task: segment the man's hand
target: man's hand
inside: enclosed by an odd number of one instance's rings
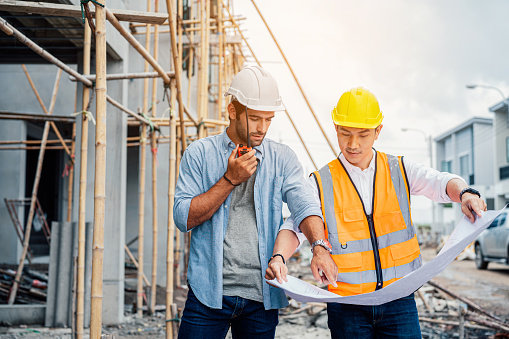
[[[474,223],[477,217],[482,217],[482,211],[487,211],[487,206],[483,199],[479,198],[477,195],[473,194],[467,192],[463,194],[462,198],[461,207],[462,212],[467,216],[472,223]]]
[[[233,185],[237,185],[242,183],[248,180],[252,175],[255,171],[257,166],[256,151],[254,149],[243,155],[237,158],[235,158],[238,149],[238,145],[233,151],[228,159],[227,170],[225,174],[227,178],[231,181]]]
[[[326,249],[320,246],[315,246],[313,252],[313,257],[311,263],[311,270],[314,277],[317,282],[325,284],[331,284],[335,287],[337,287],[337,282],[338,269],[335,263],[329,253]]]
[[[275,277],[279,283],[283,283],[283,280],[287,282],[288,281],[287,277],[288,269],[286,265],[283,262],[282,258],[278,256],[271,258],[268,267],[266,271],[265,278],[269,280],[273,280]]]

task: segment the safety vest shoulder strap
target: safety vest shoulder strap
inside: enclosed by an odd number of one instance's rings
[[[410,189],[403,162],[403,157],[386,154],[388,163],[389,165],[392,183],[395,189],[397,197],[401,210],[403,217],[405,221],[406,225],[410,227],[412,224],[411,220],[410,203]]]

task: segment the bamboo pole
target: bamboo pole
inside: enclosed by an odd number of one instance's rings
[[[187,104],[188,108],[190,106],[192,78],[194,66],[194,48],[190,48],[189,50],[188,73],[188,81],[187,100]],[[193,1],[189,1],[191,2],[188,2],[189,6],[189,15],[190,19],[192,19],[194,14],[194,10]],[[191,46],[194,45],[194,32],[190,32],[192,33],[188,36]]]
[[[84,332],[84,304],[85,282],[85,249],[86,227],[85,223],[86,209],[86,196],[87,174],[88,152],[88,129],[89,119],[87,114],[81,114],[81,121],[80,162],[79,198],[78,227],[78,249],[77,296],[76,329],[76,339],[83,339]],[[84,25],[83,69],[84,76],[90,74],[91,44],[91,30],[89,25]],[[82,111],[88,111],[89,107],[90,89],[83,85],[82,106]],[[88,4],[83,5],[88,6]]]
[[[39,145],[40,147],[41,141],[37,140],[18,140],[16,141],[0,141],[0,145],[10,145],[15,144],[34,145]],[[53,144],[60,143],[60,140],[47,140],[46,144]],[[73,141],[70,139],[65,139],[64,142],[66,143],[70,143]],[[63,147],[60,148],[63,149]]]
[[[21,42],[45,59],[51,63],[55,65],[67,73],[74,77],[78,79],[89,87],[93,85],[91,81],[82,77],[81,74],[78,73],[45,50],[13,27],[2,18],[0,16],[0,30],[4,31],[7,35],[12,35],[15,37]]]
[[[107,94],[106,99],[107,101],[114,106],[128,114],[137,120],[143,123],[148,125],[152,125],[155,129],[159,129],[159,126],[155,123],[152,122],[138,114],[130,110],[112,98],[108,95]]]
[[[139,266],[137,261],[130,250],[129,249],[127,245],[125,245],[125,251],[130,259],[133,263],[136,268],[137,270]],[[151,287],[151,285],[144,273],[142,273],[143,279],[144,282],[147,287]]]
[[[218,54],[218,106],[217,119],[222,121],[223,115],[223,81],[224,71],[222,65],[223,65],[224,51],[224,33],[222,17],[223,13],[223,4],[222,0],[218,0],[217,3],[218,8],[217,23],[219,39]]]
[[[209,71],[208,73],[209,63],[209,37],[210,15],[210,0],[203,0],[201,3],[201,21],[202,21],[200,34],[201,48],[201,53],[200,58],[201,68],[200,72],[201,76],[199,86],[199,99],[198,112],[199,116],[198,120],[200,124],[204,118],[208,118],[208,79]],[[203,125],[199,125],[198,130],[198,138],[204,138],[206,131]]]
[[[173,218],[173,212],[176,176],[175,174],[176,168],[176,127],[175,116],[172,112],[170,115],[170,145],[169,168],[168,208],[168,219],[167,242],[167,251],[166,258],[167,258],[166,269],[166,339],[172,339],[173,337],[174,315],[171,309],[173,303],[174,283],[174,232],[175,226]],[[171,85],[171,92],[170,107],[175,107],[176,97],[176,86],[175,81],[172,81]]]
[[[152,278],[150,304],[148,308],[150,314],[154,313],[156,303],[157,281],[157,265],[158,243],[157,245],[158,237],[158,221],[157,214],[158,210],[157,187],[157,153],[158,149],[157,142],[157,137],[154,130],[151,134],[152,168],[152,233],[153,237],[152,254]],[[151,116],[156,118],[157,112],[156,107],[157,95],[157,80],[155,77],[152,82],[152,103]],[[159,26],[155,24],[154,45],[154,49],[153,53],[156,61],[158,60],[159,34]],[[159,0],[155,0],[154,5],[154,12],[159,12]]]
[[[96,14],[95,18],[96,28],[95,36],[96,46],[96,117],[95,150],[94,197],[94,222],[92,260],[91,314],[90,335],[90,339],[100,339],[101,335],[102,315],[103,271],[104,231],[106,158],[106,91],[107,87],[106,80],[106,15],[107,9],[100,6],[96,5]],[[106,0],[97,0],[99,3],[104,4]]]
[[[46,121],[44,127],[41,146],[39,154],[35,177],[32,192],[30,204],[30,208],[25,229],[25,233],[22,251],[17,271],[10,292],[8,302],[9,305],[14,304],[16,297],[28,249],[35,209],[37,197],[38,189],[40,181],[44,157],[46,144],[49,134],[50,122]],[[58,69],[50,105],[50,113],[52,112],[56,99],[61,74],[61,70]],[[35,86],[34,91],[36,92]]]
[[[183,18],[183,1],[178,1],[177,3],[178,7],[177,11],[179,20],[181,24],[178,25],[178,31],[177,29],[179,43],[178,48],[178,65],[181,70],[183,66],[183,51],[184,53],[183,44],[183,26],[182,22]],[[174,267],[175,273],[174,272],[175,282],[175,286],[180,286],[180,281],[178,271],[178,254],[176,260],[176,264],[177,263]],[[177,234],[176,239],[175,247],[178,252],[180,243],[179,241],[179,237]],[[184,104],[180,103],[183,107],[188,116],[191,116]],[[189,76],[188,81],[188,91],[190,90],[189,84],[191,83],[191,79]],[[191,41],[191,46],[190,51],[194,51],[194,45]],[[184,32],[190,40],[190,37],[184,28]],[[188,4],[190,7],[193,1],[189,1]],[[180,130],[177,134],[177,139],[178,141],[178,136],[181,132]],[[177,148],[177,153],[179,151],[181,144]],[[188,98],[190,93],[188,92]]]
[[[176,42],[176,26],[175,11],[172,0],[166,0],[168,15],[169,25],[171,33],[171,47],[176,83],[177,95],[177,99],[179,103],[179,116],[181,121],[184,121],[184,108],[181,91],[181,86],[182,80],[181,71],[182,67],[178,62],[178,52]],[[182,138],[181,143],[184,150],[187,148],[186,140]],[[183,124],[180,124],[181,133],[185,133],[185,128]]]
[[[175,247],[174,251],[175,255],[174,262],[174,282],[175,280],[174,286],[181,286],[181,272],[180,259],[182,251],[181,234],[177,233],[175,239]],[[176,173],[175,177],[178,178],[179,174],[180,161],[181,157],[181,144],[177,141],[181,137],[180,133],[177,133],[176,138],[177,138],[176,145],[176,166],[175,173]]]
[[[146,138],[147,130],[146,125],[142,125],[140,140],[140,153],[139,188],[139,212],[138,245],[138,261],[137,284],[137,317],[142,319],[143,313],[143,302],[144,290],[142,276],[144,273],[144,228],[145,208],[146,160]],[[144,79],[143,96],[143,105],[142,110],[146,117],[148,111],[148,99],[149,83],[148,78]],[[150,34],[146,33],[145,50],[150,51]],[[144,72],[149,72],[149,63],[146,59],[144,66]],[[150,0],[147,0],[147,11],[150,12]],[[151,25],[147,25],[147,32],[150,31]]]
[[[22,67],[31,87],[34,92],[39,103],[43,110],[46,115],[50,115],[50,111],[52,114],[54,107],[50,107],[49,112],[46,108],[39,94],[35,88],[35,86],[24,64],[22,64]],[[53,121],[50,121],[50,125],[55,133],[69,156],[71,155],[71,153],[65,142],[56,125]],[[72,163],[75,161],[71,158]],[[53,101],[53,105],[55,104]],[[59,71],[61,72],[60,68]]]
[[[0,150],[40,150],[41,148],[41,146],[20,146],[16,147],[0,147]],[[47,146],[46,145],[45,150],[63,150],[63,147],[61,146]]]
[[[170,84],[170,78],[160,65],[159,65],[146,49],[134,38],[134,36],[125,29],[111,12],[111,11],[105,8],[106,15],[108,20],[117,30],[138,52],[154,69],[163,79],[165,84]],[[150,36],[148,33],[147,35],[148,39]]]
[[[203,72],[204,47],[204,29],[205,25],[203,21],[204,17],[205,17],[203,8],[205,5],[205,0],[200,0],[197,4],[197,16],[200,21],[198,27],[200,28],[199,33],[199,51],[196,56],[199,56],[198,67],[197,82],[196,87],[197,95],[196,100],[197,114],[197,118],[199,122],[201,117],[202,112],[201,99],[202,93],[201,95],[202,88],[201,83],[202,85],[202,79],[204,75]]]
[[[316,169],[318,168],[309,150],[306,145],[291,116],[286,108],[285,107],[285,112],[287,117],[289,120],[299,139],[315,168]],[[238,31],[254,58],[258,65],[261,67],[261,63],[260,63],[250,45],[247,40],[242,33],[239,26],[238,25],[232,15],[227,6],[225,7],[228,12],[229,16],[229,17],[232,22],[236,27]]]
[[[35,121],[41,121],[43,122],[48,121],[52,121],[66,123],[74,123],[76,118],[72,117],[59,115],[52,115],[50,116],[42,114],[17,113],[2,111],[0,111],[0,120],[12,120]]]
[[[185,19],[187,20],[182,20],[183,25],[198,24],[200,23],[200,20],[192,19]],[[145,23],[137,23],[133,24],[130,24],[129,26],[134,28],[141,27],[145,27],[148,25]],[[236,20],[239,21],[246,20],[246,17],[237,17]],[[160,24],[160,26],[167,26],[168,24],[168,22],[163,22],[165,23]],[[223,21],[229,21],[229,19],[223,19]],[[192,1],[189,2],[190,6],[189,4],[190,7]],[[191,18],[193,17],[191,16],[190,16]]]
[[[89,79],[84,77],[70,68],[59,60],[46,51],[8,24],[4,19],[0,18],[0,28],[9,35],[13,35],[26,45],[44,58],[69,74],[75,79],[79,80],[87,86],[92,88],[93,82]],[[115,106],[139,120],[145,123],[150,124],[149,122],[123,106],[107,95],[106,97],[109,102]],[[157,74],[165,79],[170,77],[173,73],[164,73],[161,68],[157,73]],[[148,55],[150,60],[151,56],[145,50],[145,54],[140,52],[144,57]],[[108,13],[113,16],[112,20],[116,20],[113,15],[109,12]],[[116,22],[123,30],[123,27],[116,21]],[[67,148],[68,153],[70,153]]]
[[[74,164],[72,164],[69,171],[68,184],[68,188],[67,211],[67,222],[71,222],[72,204],[73,200],[72,197],[73,192],[74,170]],[[72,128],[71,157],[74,161],[75,155],[75,149],[76,127],[76,123],[74,123]],[[77,109],[78,89],[78,85],[76,85],[75,98],[74,109],[75,113]],[[74,313],[73,314],[73,320],[75,320]]]
[[[335,157],[338,154],[335,149],[332,143],[327,136],[313,109],[312,108],[310,103],[303,89],[287,59],[275,37],[262,14],[259,9],[254,0],[251,0],[256,10],[260,16],[271,36],[273,40],[278,48],[294,79],[298,87],[316,122],[334,155]]]
[[[142,72],[140,73],[127,73],[109,74],[105,77],[107,81],[122,80],[139,79],[150,78],[158,78],[162,76],[157,72],[150,72],[146,73]],[[96,76],[94,75],[83,75],[84,78],[95,82]],[[166,75],[171,78],[175,77],[173,72],[166,72]],[[79,80],[74,77],[69,75],[69,79],[74,82]]]

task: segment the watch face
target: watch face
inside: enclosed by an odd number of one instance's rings
[[[332,248],[332,247],[328,240],[324,240],[324,244],[325,243],[327,247]]]

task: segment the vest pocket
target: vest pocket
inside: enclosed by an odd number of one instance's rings
[[[340,217],[343,221],[338,223],[337,230],[339,238],[343,241],[353,241],[363,239],[369,237],[369,230],[363,208],[359,208],[346,209],[341,212]]]
[[[400,211],[396,211],[394,212],[389,212],[375,217],[375,225],[381,232],[381,234],[377,234],[378,236],[405,229],[406,229],[406,225],[402,215]]]
[[[417,256],[419,251],[419,247],[416,236],[407,241],[400,243],[395,244],[390,246],[391,255],[396,265],[400,264],[404,264],[412,261],[413,259],[407,257],[413,256]]]
[[[338,268],[340,273],[346,270],[341,270],[343,269],[347,269],[358,268],[362,267],[362,254],[358,252],[354,253],[339,255],[334,255],[333,258]]]

